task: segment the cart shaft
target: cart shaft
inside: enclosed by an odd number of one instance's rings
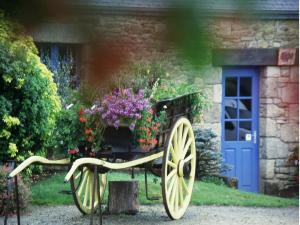
[[[125,169],[146,163],[150,162],[163,156],[163,151],[156,153],[149,156],[143,157],[139,159],[133,160],[128,162],[118,163],[111,163],[100,159],[94,158],[81,158],[76,160],[67,174],[65,178],[65,182],[68,182],[73,174],[76,170],[79,167],[87,164],[101,166],[108,169],[117,170]]]
[[[68,158],[57,160],[50,160],[40,156],[32,156],[30,157],[24,161],[15,169],[9,174],[10,179],[11,178],[15,176],[25,169],[26,168],[32,164],[37,164],[54,165],[69,165],[70,163],[70,159]]]

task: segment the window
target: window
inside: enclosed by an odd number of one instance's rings
[[[246,137],[252,134],[252,125],[251,127],[252,119],[252,78],[250,77],[227,76],[225,79],[225,86],[224,107],[224,115],[225,141],[246,141]]]
[[[80,46],[75,44],[65,44],[45,43],[36,43],[37,47],[38,47],[39,55],[43,63],[55,74],[60,70],[67,69],[70,76],[70,84],[69,82],[70,87],[75,88],[79,86],[80,67],[80,63],[79,56]]]

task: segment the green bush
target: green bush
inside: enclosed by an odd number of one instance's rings
[[[219,178],[211,178],[217,176],[229,169],[228,165],[222,163],[223,158],[218,146],[218,142],[214,139],[218,136],[210,129],[202,129],[196,128],[198,129],[194,129],[196,146],[197,155],[196,176],[199,179],[208,181],[209,180],[214,183],[219,183]]]
[[[68,150],[76,148],[79,144],[83,136],[81,131],[83,130],[82,125],[79,120],[79,116],[78,114],[82,106],[77,103],[69,109],[62,109],[58,116],[57,121],[57,125],[53,131],[53,135],[48,144],[48,149],[53,152],[48,152],[48,154],[55,157],[66,156],[68,152]]]
[[[57,114],[61,108],[56,85],[53,81],[52,74],[40,60],[37,54],[37,50],[33,43],[32,39],[22,33],[22,29],[16,24],[6,20],[0,11],[0,142],[1,156],[2,160],[7,158],[21,160],[33,154],[40,155],[44,155],[47,141],[51,137]]]

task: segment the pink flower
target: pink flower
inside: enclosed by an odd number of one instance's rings
[[[72,149],[68,150],[68,153],[72,155],[74,155],[78,153],[79,151],[77,148],[76,149]]]

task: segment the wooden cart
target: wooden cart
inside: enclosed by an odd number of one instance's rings
[[[79,210],[84,214],[93,214],[93,210],[98,207],[105,190],[106,182],[106,173],[110,170],[119,170],[137,167],[145,168],[151,171],[162,179],[162,194],[164,206],[168,216],[172,219],[178,219],[183,216],[190,202],[195,177],[196,163],[196,152],[194,135],[191,123],[193,94],[188,94],[183,96],[158,102],[155,106],[155,112],[166,110],[167,120],[163,129],[157,138],[158,144],[150,151],[146,153],[139,148],[134,139],[134,133],[130,131],[128,127],[121,127],[117,130],[111,128],[107,128],[104,134],[104,143],[99,155],[94,158],[81,158],[74,160],[67,159],[55,160],[49,160],[45,158],[37,156],[32,156],[20,164],[16,169],[11,172],[9,176],[13,177],[32,164],[63,165],[69,166],[69,170],[64,180],[70,183],[74,201]]]

